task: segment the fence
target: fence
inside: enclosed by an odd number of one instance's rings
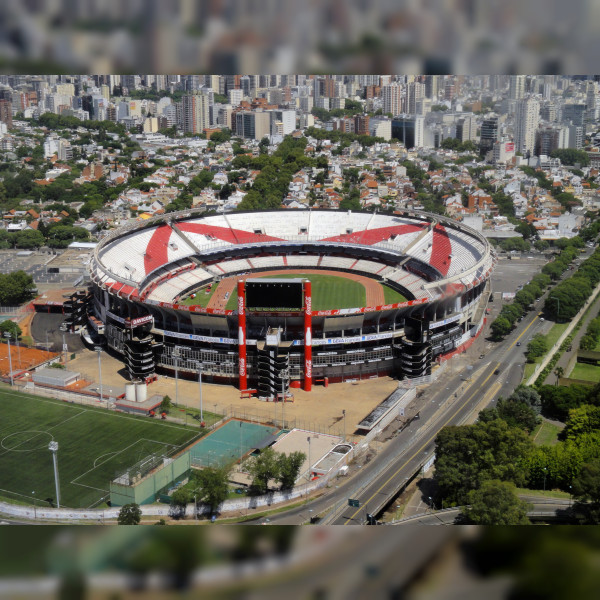
[[[449,361],[444,361],[438,368],[433,371],[431,375],[427,375],[422,377],[410,379],[406,379],[399,382],[399,386],[405,388],[413,388],[421,385],[430,383],[436,380],[447,368]]]

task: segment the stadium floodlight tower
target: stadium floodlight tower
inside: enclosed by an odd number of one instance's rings
[[[100,392],[100,401],[102,404],[103,398],[102,375],[101,366],[101,359],[102,347],[100,346],[95,346],[94,349],[98,354],[98,361]],[[108,407],[108,400],[107,402],[107,409]]]
[[[52,440],[49,444],[48,449],[52,452],[53,460],[54,474],[55,482],[56,498],[57,508],[60,508],[60,489],[59,478],[57,457],[58,447],[58,442]]]
[[[203,413],[203,407],[202,384],[202,375],[203,363],[200,361],[196,361],[196,366],[198,370],[199,395],[200,407],[200,417],[201,425],[202,427],[204,422]]]
[[[3,334],[7,338],[8,346],[9,367],[10,371],[10,382],[12,388],[14,384],[13,379],[13,374],[12,361],[10,343],[11,333],[7,331]]]

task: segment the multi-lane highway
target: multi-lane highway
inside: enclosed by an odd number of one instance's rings
[[[298,524],[307,522],[312,516],[321,516],[323,523],[346,525],[366,523],[366,514],[378,514],[433,455],[435,438],[442,427],[475,421],[480,409],[492,404],[500,397],[507,397],[522,381],[527,342],[537,333],[546,333],[553,323],[544,320],[541,311],[548,291],[535,303],[534,310],[524,317],[514,330],[502,343],[477,342],[484,357],[476,360],[471,369],[465,368],[455,373],[446,373],[426,389],[418,418],[389,442],[377,456],[352,477],[328,488],[323,495],[301,507],[270,517],[269,522],[280,524]],[[532,256],[530,261],[502,261],[499,266],[499,291],[515,290],[518,284],[526,283],[536,271],[540,271],[543,261]],[[503,303],[498,299],[490,305],[492,309],[491,319],[496,315]],[[349,498],[360,501],[358,507],[348,505]],[[588,249],[581,258],[585,259],[594,249]],[[573,272],[567,271],[562,278],[570,276]]]
[[[540,325],[540,317],[537,312],[525,318],[503,344],[497,344],[470,370],[446,374],[427,389],[419,412],[420,418],[414,421],[387,444],[380,454],[349,480],[327,489],[325,494],[304,506],[271,517],[269,523],[296,524],[307,522],[311,516],[324,515],[323,522],[334,524],[363,524],[368,513],[375,514],[381,510],[434,453],[434,442],[438,432],[447,425],[472,422],[481,408],[492,403],[500,396],[507,397],[521,381],[524,361],[523,351],[526,344],[517,347],[517,342],[528,339]],[[360,504],[359,508],[347,506],[349,497],[358,500]]]

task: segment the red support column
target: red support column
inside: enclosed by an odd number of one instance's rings
[[[304,391],[311,391],[312,387],[312,305],[311,282],[307,280],[304,283],[304,348],[305,358],[304,381]]]
[[[243,280],[239,280],[237,285],[238,299],[238,334],[239,356],[239,384],[240,390],[247,390],[247,358],[246,335],[246,315],[245,302],[246,298],[245,293],[245,283]]]

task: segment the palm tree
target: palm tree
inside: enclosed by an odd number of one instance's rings
[[[559,379],[564,376],[564,368],[560,366],[557,366],[554,371],[554,375],[555,374],[557,378],[556,382],[556,386],[558,386]]]

